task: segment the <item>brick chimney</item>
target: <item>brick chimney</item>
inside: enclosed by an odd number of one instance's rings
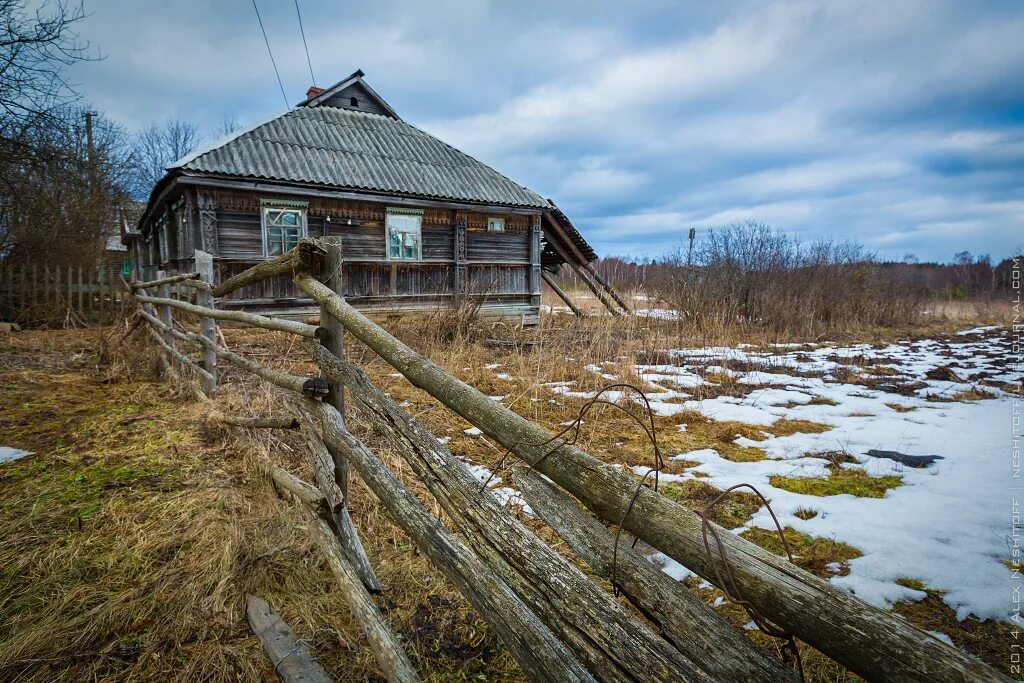
[[[310,86],[306,93],[307,99],[311,99],[325,92],[325,89],[314,86]]]

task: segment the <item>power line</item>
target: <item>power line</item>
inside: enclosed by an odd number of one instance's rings
[[[252,0],[252,4],[254,8],[268,51],[281,92],[286,108],[290,108],[288,101],[278,69],[276,62],[273,56],[271,48],[258,8],[256,4],[256,0]]]
[[[316,86],[315,76],[313,75],[313,71],[311,63],[310,56],[306,39],[304,32],[302,20],[298,0],[295,0],[295,6],[298,18],[299,25],[308,65],[312,83],[313,86]]]

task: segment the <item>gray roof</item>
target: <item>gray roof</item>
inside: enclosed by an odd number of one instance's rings
[[[316,184],[339,188],[520,207],[549,209],[548,201],[484,164],[406,122],[375,114],[322,105],[313,107],[301,106],[177,162],[169,170]]]

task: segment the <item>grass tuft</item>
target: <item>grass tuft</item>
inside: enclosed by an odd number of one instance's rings
[[[831,475],[826,478],[809,477],[805,478],[774,475],[768,479],[772,486],[796,493],[815,496],[829,496],[847,494],[860,497],[883,498],[888,490],[902,485],[902,477],[895,475],[888,475],[880,477],[872,477],[860,468],[845,468],[834,465],[827,465]]]

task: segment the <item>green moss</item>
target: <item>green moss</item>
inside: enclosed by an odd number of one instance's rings
[[[830,539],[810,536],[799,532],[787,526],[783,531],[795,564],[819,577],[829,577],[848,573],[848,569],[845,565],[849,560],[862,556],[861,552],[852,546]],[[745,530],[741,535],[745,538],[774,554],[785,557],[786,551],[778,532],[759,528]],[[837,572],[827,566],[834,563],[840,564],[843,568]]]
[[[742,490],[738,490],[731,493],[715,505],[709,516],[712,521],[727,529],[734,529],[746,523],[763,504],[755,494]],[[659,490],[663,495],[684,505],[697,512],[702,512],[722,491],[705,482],[693,480],[688,481],[662,485]]]
[[[902,485],[902,478],[894,474],[880,477],[872,477],[859,468],[844,468],[829,464],[830,477],[826,478],[801,478],[772,475],[769,480],[772,486],[796,493],[817,496],[827,496],[848,494],[860,497],[883,498],[887,490]]]

